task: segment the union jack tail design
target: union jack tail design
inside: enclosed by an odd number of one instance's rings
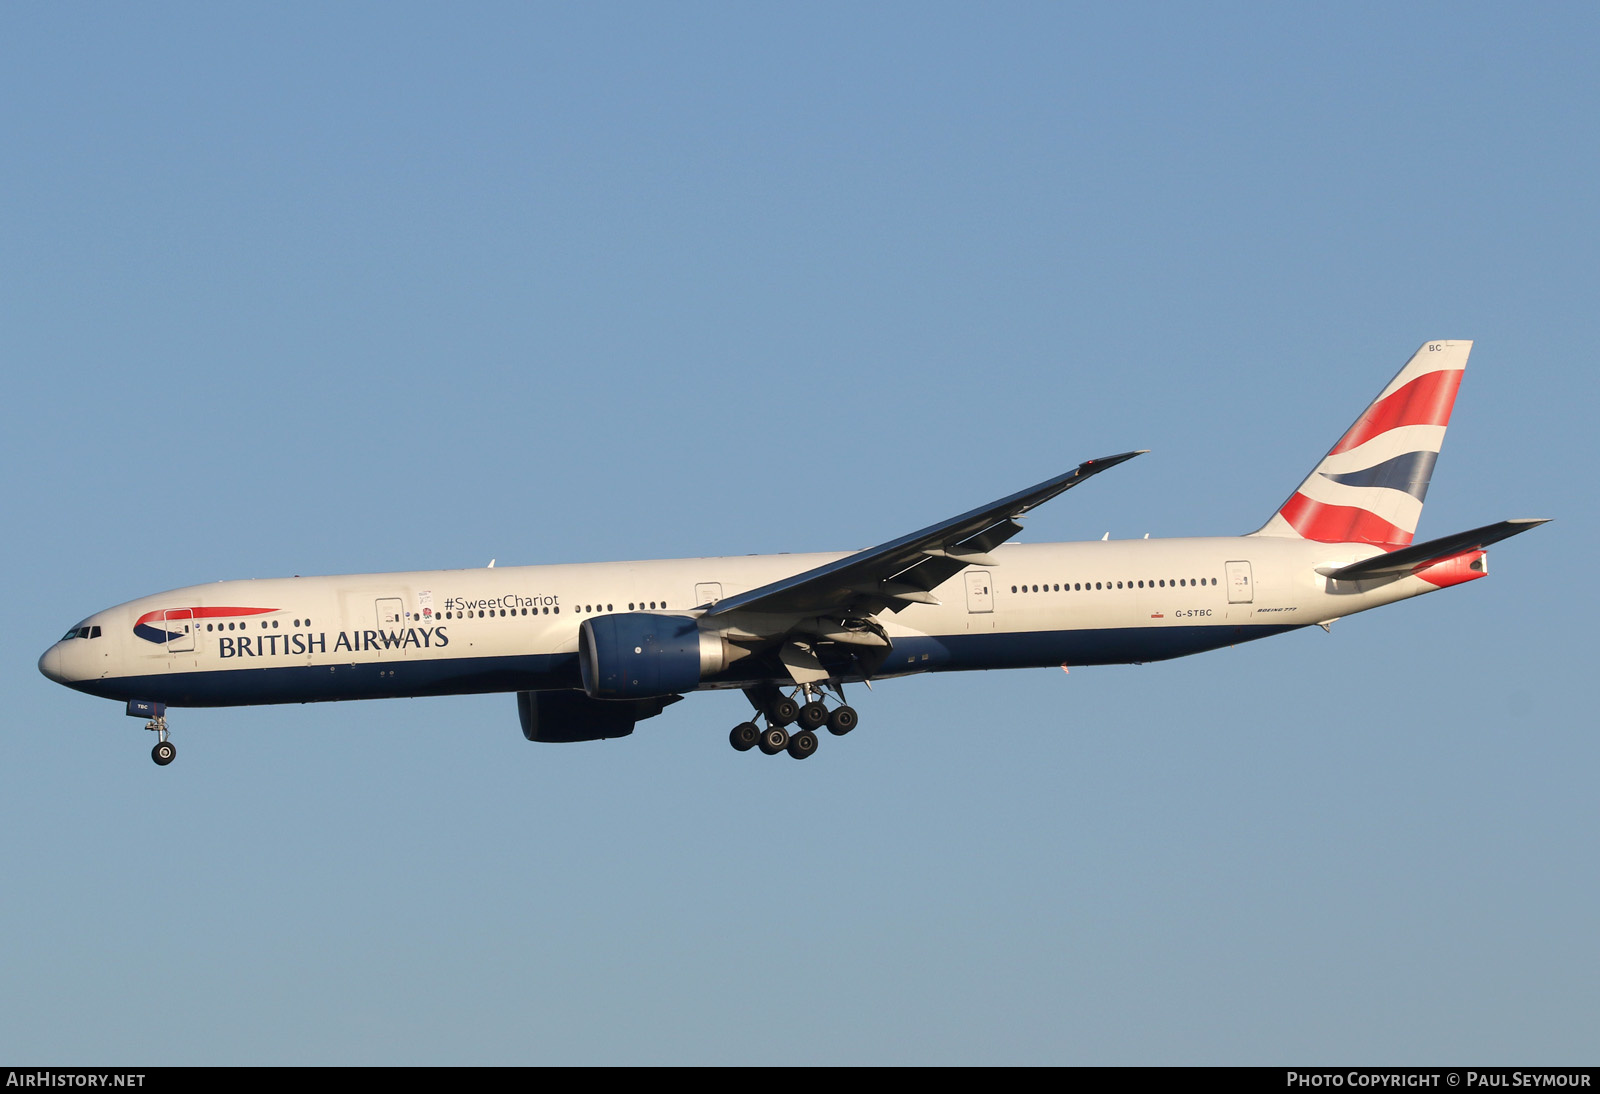
[[[1411,545],[1472,343],[1468,341],[1435,340],[1425,343],[1341,438],[1279,510],[1254,535],[1303,538],[1323,542],[1374,544],[1390,549]]]

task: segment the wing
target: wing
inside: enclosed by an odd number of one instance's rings
[[[979,508],[817,568],[719,601],[705,612],[707,618],[739,612],[809,615],[822,613],[873,614],[887,609],[897,611],[913,603],[938,603],[930,591],[969,565],[995,565],[988,553],[1021,530],[1018,517],[1100,472],[1148,451],[1142,450],[1086,461],[1073,470]]]

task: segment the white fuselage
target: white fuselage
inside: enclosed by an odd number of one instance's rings
[[[496,691],[577,689],[580,624],[597,615],[630,611],[695,616],[709,604],[845,557],[841,554],[789,554],[217,582],[144,597],[94,614],[46,652],[39,665],[50,678],[98,696],[182,706],[211,706]],[[968,567],[932,591],[939,604],[913,604],[879,616],[893,646],[872,676],[969,669],[1140,662],[1182,656],[1337,618],[1441,587],[1416,575],[1375,582],[1335,582],[1317,573],[1381,553],[1373,546],[1253,536],[1002,545],[993,552],[995,565]],[[739,687],[788,682],[752,660],[732,663],[700,687]],[[760,619],[731,614],[700,622],[728,634],[759,627]]]

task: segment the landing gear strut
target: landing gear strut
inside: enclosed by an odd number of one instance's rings
[[[172,763],[176,756],[176,747],[169,741],[166,720],[164,713],[156,716],[146,724],[145,730],[158,732],[158,742],[152,749],[151,755],[154,762],[161,767]]]
[[[819,742],[817,731],[825,726],[833,735],[842,736],[855,728],[860,719],[854,709],[844,703],[842,686],[830,685],[840,704],[830,711],[824,700],[822,688],[814,684],[801,684],[793,695],[784,695],[773,685],[748,689],[746,693],[766,724],[764,731],[755,721],[741,723],[730,732],[730,745],[741,753],[757,746],[764,754],[773,755],[784,752],[797,759],[807,759],[816,752]],[[792,734],[786,728],[792,725],[796,728]]]

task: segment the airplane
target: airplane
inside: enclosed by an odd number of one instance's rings
[[[816,753],[821,728],[841,737],[858,726],[843,687],[928,672],[1140,663],[1185,656],[1308,627],[1487,576],[1487,546],[1547,522],[1515,518],[1420,543],[1412,542],[1472,342],[1438,339],[1424,343],[1263,526],[1245,536],[1012,544],[1030,510],[1143,452],[1102,457],[985,505],[863,551],[534,566],[217,582],[146,596],[96,613],[76,624],[41,656],[38,668],[53,682],[120,703],[158,736],[151,758],[164,767],[177,755],[167,725],[168,709],[514,691],[523,735],[531,742],[571,742],[623,737],[692,691],[743,689],[756,714],[730,731],[732,747],[805,759]]]

